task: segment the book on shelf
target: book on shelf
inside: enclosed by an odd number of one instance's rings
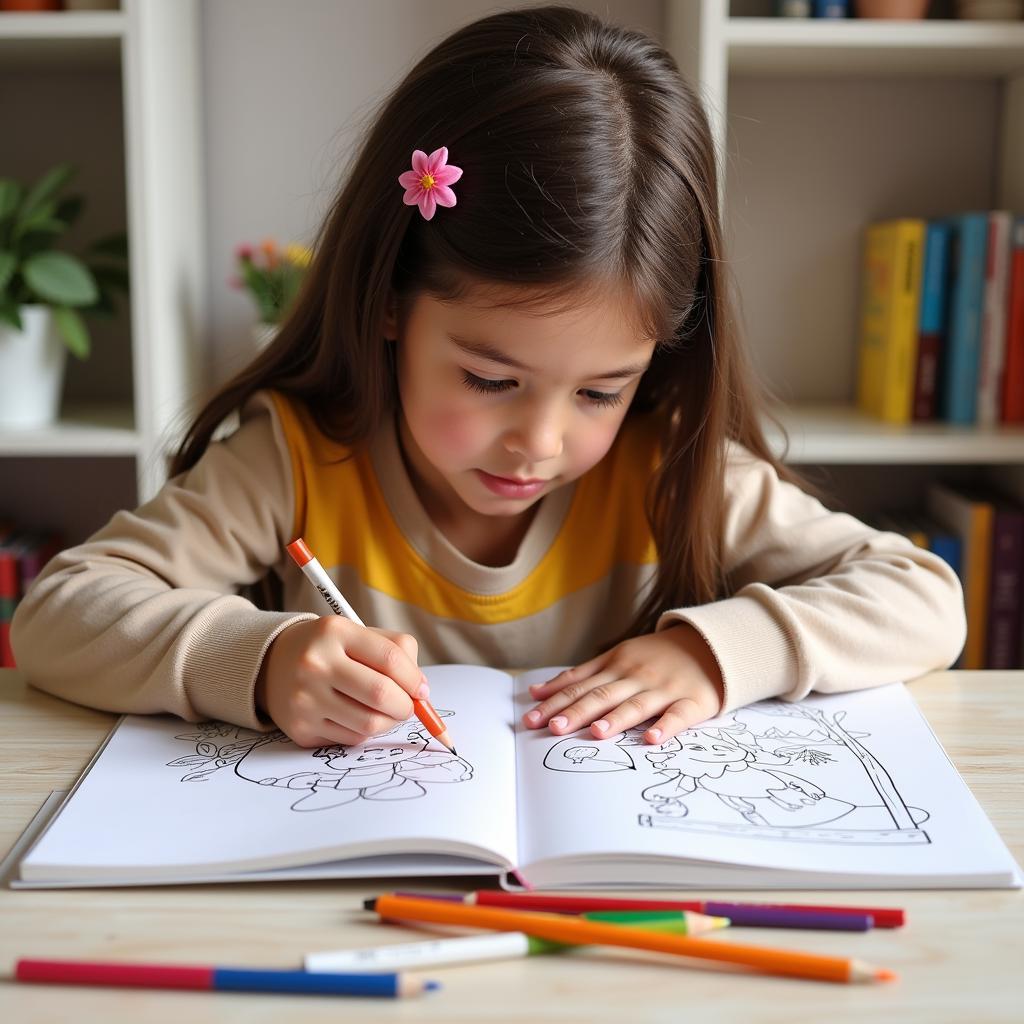
[[[913,393],[912,420],[919,422],[934,421],[938,416],[938,385],[947,320],[951,226],[940,219],[927,222],[918,324],[918,339]]]
[[[1009,283],[1007,305],[1007,320],[1006,353],[1002,403],[1002,421],[1009,424],[1024,423],[1024,217],[1015,217],[1011,237]]]
[[[949,325],[945,348],[940,397],[940,416],[948,422],[964,425],[973,425],[977,419],[980,347],[988,246],[989,218],[986,212],[962,213],[949,219],[953,229],[952,246]]]
[[[918,321],[926,224],[925,220],[907,218],[869,224],[865,232],[862,271],[861,310],[859,342],[858,405],[868,414],[893,423],[906,423],[911,420],[917,361]]]
[[[961,580],[963,585],[967,623],[967,640],[958,666],[967,669],[985,669],[991,573],[991,561],[994,506],[985,494],[969,489],[940,484],[933,484],[928,487],[927,500],[929,514],[958,535],[961,543]]]
[[[56,535],[32,530],[18,530],[10,524],[0,525],[0,667],[16,667],[13,650],[10,641],[10,624],[16,606],[44,565],[60,548],[60,541]]]
[[[982,426],[994,426],[1002,420],[1002,400],[1006,347],[1006,328],[1012,216],[1007,210],[996,210],[989,213],[982,316],[980,336],[977,408],[976,422]]]
[[[426,666],[432,701],[456,742],[458,756],[437,744],[415,718],[359,745],[300,749],[279,732],[261,732],[216,722],[192,724],[166,716],[124,716],[54,815],[41,811],[16,847],[21,855],[12,887],[74,887],[290,879],[491,874],[510,887],[515,872],[536,888],[771,888],[999,887],[1020,885],[1020,869],[944,752],[903,683],[791,702],[771,700],[734,710],[656,746],[642,742],[643,726],[597,740],[585,729],[563,737],[521,726],[521,716],[533,704],[528,685],[551,677],[556,667],[513,675],[476,665]]]
[[[1024,507],[1009,498],[994,495],[988,624],[985,667],[989,669],[1013,669],[1021,667],[1022,621],[1022,588],[1024,584]]]

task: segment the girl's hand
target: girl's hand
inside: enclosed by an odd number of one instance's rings
[[[310,747],[337,744],[352,745],[386,731],[413,715],[412,697],[425,698],[428,692],[427,682],[416,662],[418,647],[415,639],[407,634],[364,627],[340,616],[326,616],[316,620],[304,620],[285,628],[273,641],[263,661],[255,689],[256,704],[299,746]]]
[[[681,731],[715,716],[722,708],[724,687],[719,668],[713,653],[697,631],[685,622],[662,631],[628,639],[600,656],[530,688],[531,695],[541,702],[523,717],[524,724],[533,729],[547,724],[555,734],[567,734],[589,724],[595,738],[613,736],[658,715],[657,720],[643,734],[647,743],[663,743]]]

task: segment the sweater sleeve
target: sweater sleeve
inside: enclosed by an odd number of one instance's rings
[[[876,531],[849,515],[833,512],[797,487],[780,479],[773,467],[738,446],[731,447],[727,469],[722,557],[730,596],[706,605],[669,610],[659,618],[658,630],[683,620],[694,626],[713,650],[724,678],[726,711],[771,696],[797,701],[812,691],[839,692],[910,679],[931,670],[948,667],[962,648],[967,633],[963,597],[958,577],[942,559],[896,534]]]
[[[194,468],[168,481],[155,498],[135,511],[121,511],[85,543],[62,552],[49,562],[16,609],[11,637],[18,665],[32,685],[66,699],[108,711],[140,713],[170,712],[191,721],[213,718],[261,730],[268,727],[255,708],[253,690],[261,662],[273,638],[290,623],[315,616],[261,611],[236,592],[240,587],[255,582],[280,560],[294,523],[293,486],[287,445],[268,396],[261,395],[248,402],[236,432],[225,440],[212,443]]]

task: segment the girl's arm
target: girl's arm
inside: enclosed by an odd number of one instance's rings
[[[667,611],[658,623],[659,630],[683,621],[694,627],[713,651],[725,684],[724,711],[773,695],[796,701],[811,691],[840,692],[910,678],[951,665],[962,648],[967,631],[960,580],[944,560],[896,534],[878,532],[849,515],[832,512],[797,487],[779,479],[773,467],[733,445],[729,464],[722,554],[732,596],[707,605]]]
[[[264,655],[275,636],[290,624],[316,615],[261,611],[234,591],[257,580],[279,562],[293,526],[293,487],[288,451],[268,397],[260,395],[247,405],[240,428],[227,440],[212,444],[194,469],[168,482],[155,498],[137,510],[120,512],[86,543],[58,554],[44,569],[16,610],[11,634],[18,664],[32,685],[76,702],[115,712],[171,712],[189,720],[215,718],[254,728],[267,727],[254,708],[253,686]]]
[[[839,692],[908,679],[951,664],[964,644],[966,625],[960,581],[944,561],[897,535],[875,531],[852,517],[830,511],[800,489],[779,479],[773,468],[735,445],[730,452],[722,552],[730,596],[705,605],[665,611],[655,633],[626,640],[607,652],[530,688],[537,705],[523,716],[528,727],[548,726],[558,735],[589,725],[599,739],[653,719],[643,738],[656,744],[719,713],[771,696],[797,701],[811,691]]]

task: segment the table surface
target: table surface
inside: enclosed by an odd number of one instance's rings
[[[861,958],[896,971],[900,980],[886,985],[843,985],[756,975],[722,965],[699,965],[628,951],[589,949],[563,955],[427,970],[444,988],[421,999],[345,1001],[338,998],[20,985],[9,980],[18,957],[122,959],[175,963],[300,967],[305,952],[407,941],[417,933],[373,921],[360,909],[363,899],[396,886],[396,882],[291,882],[58,891],[0,890],[0,1019],[5,1021],[208,1022],[331,1021],[355,1013],[359,1020],[504,1021],[679,1021],[684,1016],[713,1021],[861,1021],[873,1015],[902,1024],[949,1021],[1020,1021],[1024,995],[1019,945],[1024,937],[1024,897],[1019,890],[731,894],[742,898],[905,907],[908,925],[859,934],[738,928],[715,938]],[[1019,862],[1024,861],[1024,819],[1021,796],[1024,672],[947,672],[915,680],[910,689],[948,753]],[[117,718],[77,706],[28,688],[13,670],[0,670],[0,851],[6,853],[50,791],[69,788]],[[401,887],[456,891],[474,888],[473,882],[403,882]],[[705,896],[730,898],[720,889]]]

